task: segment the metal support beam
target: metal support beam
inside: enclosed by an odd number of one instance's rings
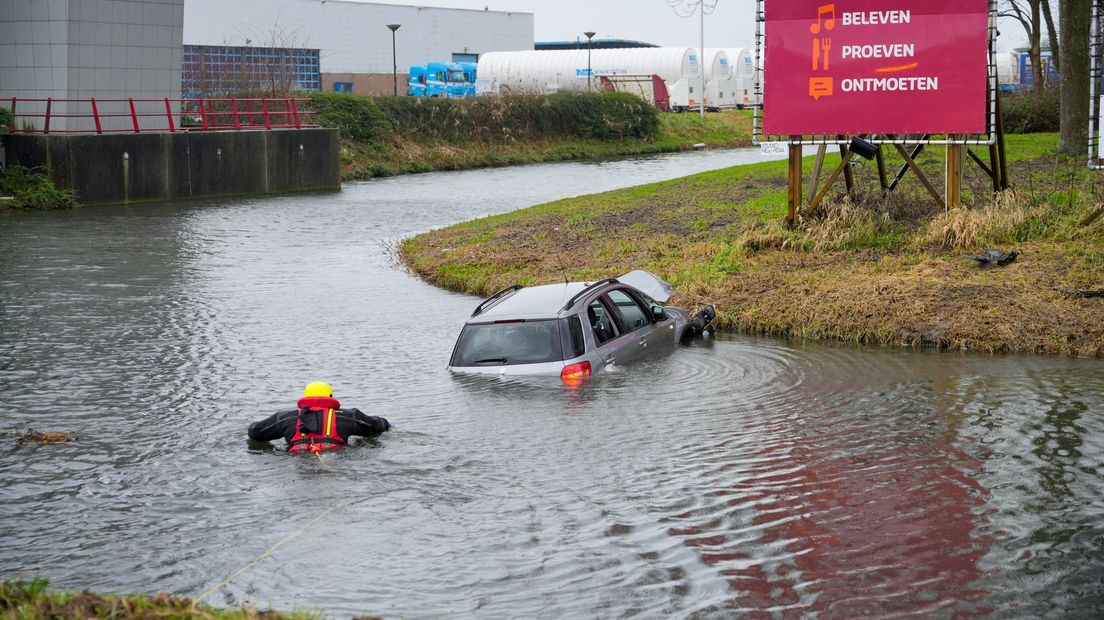
[[[999,88],[995,93],[996,105],[996,144],[998,152],[999,165],[994,164],[994,170],[999,169],[1000,187],[1002,191],[1008,189],[1008,174],[1006,164],[1006,156],[1000,94]]]
[[[886,167],[883,152],[880,144],[879,143],[875,154],[879,178],[880,186],[883,193],[888,189],[888,184],[887,180]]]
[[[853,173],[850,166],[844,167],[844,175],[846,191],[849,196],[852,192],[854,187],[854,180]],[[841,160],[850,160],[849,155],[850,151],[847,145],[841,142],[839,146],[840,152]],[[842,141],[846,136],[836,136]]]

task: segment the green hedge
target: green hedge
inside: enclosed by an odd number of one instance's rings
[[[1060,131],[1060,93],[1058,88],[1046,88],[1039,92],[1025,91],[1001,96],[1001,108],[1005,133],[1033,133],[1056,132]]]
[[[57,188],[41,169],[31,169],[21,166],[10,166],[0,170],[0,196],[10,196],[14,199],[0,202],[0,209],[7,208],[30,210],[49,210],[73,208],[77,205],[72,192]]]
[[[475,141],[488,143],[556,137],[607,140],[654,138],[658,130],[658,114],[655,108],[634,95],[623,93],[562,93],[548,96],[518,95],[456,99],[409,97],[363,97],[354,95],[320,93],[310,96],[320,125],[339,128],[344,137],[355,141],[377,143],[393,137],[427,141],[468,142]]]
[[[14,116],[10,109],[2,107],[0,107],[0,134],[7,133],[14,125]]]

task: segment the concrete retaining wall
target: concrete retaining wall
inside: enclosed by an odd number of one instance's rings
[[[263,131],[125,134],[101,135],[10,135],[5,138],[7,165],[42,166],[48,169],[50,178],[60,187],[73,190],[81,204],[105,204],[250,194],[262,194],[341,189],[338,130],[313,128]]]

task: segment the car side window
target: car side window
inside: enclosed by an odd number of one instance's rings
[[[608,297],[613,301],[624,320],[630,331],[634,331],[650,325],[652,323],[649,313],[632,297],[622,290],[613,290],[608,293]]]
[[[588,321],[593,332],[597,344],[600,346],[619,335],[619,329],[605,305],[600,299],[595,299],[588,305],[587,312]]]

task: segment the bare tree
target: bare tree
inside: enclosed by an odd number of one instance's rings
[[[305,45],[301,40],[297,29],[284,28],[278,20],[266,31],[255,32],[246,41],[255,41],[260,44],[252,49],[243,63],[251,84],[250,90],[259,90],[270,96],[284,96],[301,86],[298,81],[298,63],[294,50],[304,49]]]
[[[228,55],[219,58],[212,47],[201,46],[198,58],[188,64],[184,77],[184,91],[193,95],[206,96],[226,96],[245,93],[260,93],[273,97],[282,97],[293,91],[301,89],[298,50],[305,48],[298,40],[296,31],[286,29],[275,23],[269,31],[241,35],[241,45],[226,41],[225,46],[229,51]]]
[[[1041,44],[1043,13],[1042,5],[1048,0],[1002,0],[998,14],[1001,17],[1009,17],[1020,23],[1028,37],[1030,59],[1032,68],[1033,90],[1041,90],[1045,85],[1045,76],[1041,60]]]
[[[1092,0],[1059,0],[1059,10],[1060,38],[1062,55],[1061,64],[1060,151],[1072,155],[1084,155],[1088,140],[1090,60],[1090,25]]]
[[[1046,26],[1050,48],[1052,55],[1051,59],[1056,71],[1060,71],[1060,45],[1058,32],[1053,18],[1052,5],[1053,0],[1045,0],[1041,6],[1044,19]]]

